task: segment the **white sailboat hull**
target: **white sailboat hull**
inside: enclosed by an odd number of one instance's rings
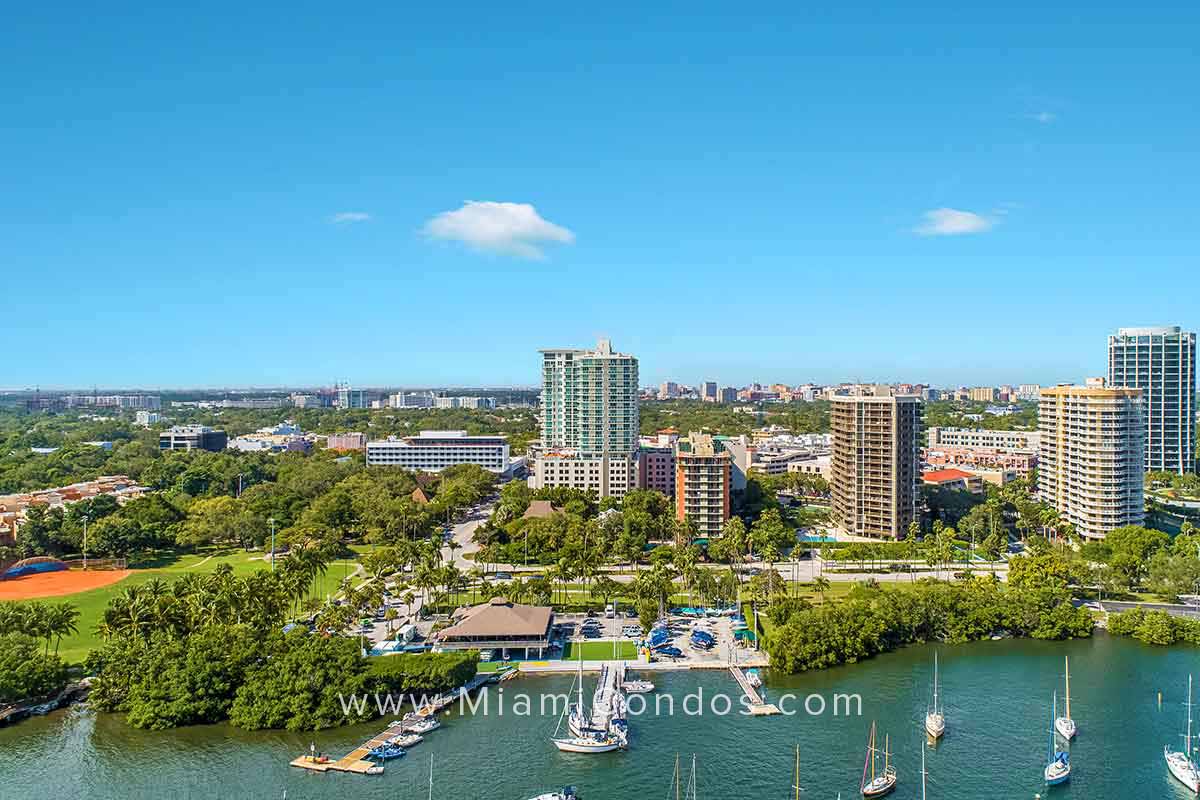
[[[1200,793],[1200,775],[1195,764],[1190,760],[1186,754],[1179,752],[1171,752],[1168,747],[1164,747],[1164,758],[1172,775],[1193,793]]]
[[[1071,770],[1069,765],[1057,761],[1048,765],[1044,771],[1044,778],[1047,785],[1057,785],[1065,782],[1069,780]]]
[[[889,767],[884,775],[877,777],[863,786],[861,790],[863,797],[868,798],[872,798],[885,796],[895,789],[897,782],[897,777],[894,768]]]
[[[944,735],[946,726],[944,715],[939,713],[931,712],[926,715],[924,726],[927,734],[931,737],[937,739]]]
[[[582,753],[603,753],[615,751],[621,746],[614,740],[597,740],[578,738],[568,738],[566,739],[556,739],[552,740],[557,749],[563,752]]]
[[[1074,738],[1077,732],[1077,726],[1073,719],[1064,717],[1060,717],[1055,720],[1055,730],[1065,739],[1070,740]]]

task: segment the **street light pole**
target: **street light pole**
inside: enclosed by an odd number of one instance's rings
[[[272,572],[275,568],[275,521],[272,516],[268,521],[270,526],[271,538],[270,563]]]
[[[87,532],[88,514],[85,513],[83,517],[83,570],[87,570]]]

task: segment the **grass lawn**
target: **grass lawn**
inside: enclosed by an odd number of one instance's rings
[[[66,596],[46,598],[46,603],[70,602],[81,612],[77,624],[79,633],[62,641],[59,653],[67,662],[82,662],[90,651],[101,644],[101,639],[95,631],[110,600],[129,587],[143,584],[155,578],[170,582],[188,573],[209,574],[222,564],[229,564],[236,574],[247,574],[258,569],[269,569],[269,561],[262,561],[262,552],[247,552],[239,550],[208,551],[197,554],[168,554],[130,564],[133,573],[123,581],[101,588]],[[322,599],[336,591],[343,577],[353,574],[358,565],[357,560],[342,559],[331,563],[325,575],[314,578],[311,594]],[[357,553],[365,552],[367,548],[351,547]]]
[[[566,642],[562,659],[569,660],[582,657],[583,660],[607,660],[616,659],[631,660],[637,657],[636,644],[632,641],[625,640],[616,642],[615,651],[613,641]]]

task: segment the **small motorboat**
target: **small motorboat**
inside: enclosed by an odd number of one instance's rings
[[[412,721],[405,722],[402,727],[403,731],[422,735],[428,733],[441,727],[441,723],[435,718],[431,716],[429,717],[422,717]]]
[[[651,681],[637,679],[639,680],[630,680],[623,683],[622,686],[623,691],[629,694],[640,694],[652,692],[657,688]]]
[[[579,800],[575,786],[567,786],[558,791],[540,794],[530,800]]]
[[[747,681],[752,688],[761,688],[763,684],[757,669],[749,669],[746,673]]]
[[[406,752],[403,748],[393,744],[386,744],[374,748],[369,751],[369,756],[374,759],[387,760],[403,757]]]
[[[405,749],[410,748],[422,742],[424,737],[414,734],[402,734],[397,736],[392,737],[387,740],[388,743]]]
[[[384,766],[380,764],[374,764],[366,768],[365,774],[370,775],[380,775],[384,774]]]

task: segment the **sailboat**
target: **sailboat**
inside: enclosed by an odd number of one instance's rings
[[[1069,781],[1071,770],[1068,751],[1055,751],[1055,723],[1057,719],[1057,700],[1056,692],[1053,696],[1053,706],[1048,743],[1047,764],[1044,770],[1044,778],[1047,785],[1057,785]]]
[[[945,717],[940,702],[937,652],[935,656],[933,678],[933,685],[932,704],[926,715],[924,725],[926,733],[933,739],[939,739],[945,732]]]
[[[578,733],[572,732],[570,723],[568,723],[568,736],[560,738],[558,734],[562,727],[564,719],[573,711],[569,704],[563,710],[551,739],[556,748],[562,752],[585,753],[600,753],[611,752],[620,748],[621,742],[616,738],[604,732],[585,731]],[[578,708],[582,710],[582,673],[580,673],[579,682]]]
[[[1200,772],[1190,756],[1191,752],[1192,726],[1192,677],[1189,673],[1187,701],[1185,705],[1187,709],[1187,727],[1184,735],[1185,747],[1182,752],[1171,752],[1169,745],[1164,745],[1164,757],[1168,767],[1173,776],[1193,792],[1200,794]]]
[[[558,791],[541,794],[530,800],[578,800],[578,796],[576,788],[572,786],[567,786]]]
[[[1060,735],[1069,740],[1073,739],[1077,732],[1077,725],[1071,717],[1070,708],[1069,665],[1069,658],[1064,656],[1065,668],[1064,674],[1066,695],[1065,702],[1065,717],[1055,717],[1054,726]]]
[[[884,759],[884,764],[882,772],[876,773],[876,759],[879,751],[876,745],[876,725],[872,721],[866,758],[860,788],[863,797],[872,798],[884,796],[894,790],[897,782],[897,773],[895,767],[890,764],[889,740],[885,735],[885,745],[883,749]],[[868,771],[871,777],[868,781]]]

